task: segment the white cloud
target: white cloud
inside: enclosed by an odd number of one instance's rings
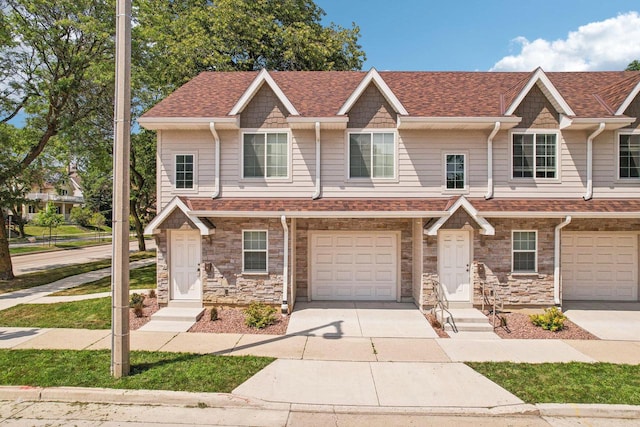
[[[540,39],[530,41],[523,37],[518,37],[512,41],[522,48],[517,55],[506,56],[500,60],[492,67],[491,71],[530,71],[540,66],[546,71],[585,71],[608,70],[623,70],[632,61],[640,58],[640,15],[636,12],[629,12],[606,20],[587,24],[568,34],[567,38],[551,41]]]

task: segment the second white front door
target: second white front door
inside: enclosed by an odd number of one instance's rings
[[[470,233],[467,231],[453,230],[440,230],[439,235],[439,250],[438,254],[439,262],[439,276],[445,295],[449,301],[460,302],[467,302],[471,300],[471,292],[469,267],[470,259]]]
[[[198,231],[171,231],[171,246],[170,250],[171,264],[171,300],[201,300],[201,284],[199,270],[201,246],[200,240],[201,238]]]

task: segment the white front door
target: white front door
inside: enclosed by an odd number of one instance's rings
[[[201,285],[199,269],[201,250],[200,235],[198,231],[171,231],[171,245],[170,249],[171,265],[171,300],[201,300]]]
[[[452,230],[440,230],[439,235],[439,250],[438,254],[439,262],[439,276],[445,295],[449,301],[467,302],[471,300],[471,292],[469,267],[470,253],[470,234],[468,231]]]

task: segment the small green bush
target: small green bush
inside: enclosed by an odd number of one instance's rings
[[[154,289],[150,289],[152,290],[149,290],[148,297],[151,298],[156,298],[157,296],[156,291]]]
[[[215,321],[218,320],[218,311],[216,307],[212,307],[210,311],[210,319],[211,321]]]
[[[130,295],[130,306],[131,308],[135,308],[137,304],[143,304],[145,297],[143,294],[134,293]]]
[[[564,321],[566,320],[566,316],[556,307],[550,307],[552,308],[545,309],[543,314],[534,314],[529,316],[533,324],[547,330],[554,332],[562,330],[564,327]]]
[[[276,317],[277,309],[264,303],[254,302],[249,305],[249,307],[244,310],[245,316],[245,324],[250,327],[253,327],[257,329],[261,329],[275,323]]]
[[[139,318],[143,317],[144,313],[143,311],[144,307],[143,302],[138,302],[133,306],[134,314],[135,316]]]

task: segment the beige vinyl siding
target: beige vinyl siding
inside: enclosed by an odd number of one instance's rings
[[[529,178],[519,179],[512,178],[511,132],[501,131],[494,139],[494,197],[527,198],[531,197],[552,198],[575,198],[582,197],[586,190],[586,145],[587,133],[583,131],[562,131],[558,136],[557,142],[560,146],[558,162],[557,179],[533,179]]]
[[[618,180],[618,163],[619,159],[618,146],[619,142],[615,132],[611,131],[602,133],[599,137],[595,139],[593,146],[593,178],[594,182],[593,195],[594,198],[617,198],[632,197],[637,198],[640,193],[640,180],[624,179]]]

